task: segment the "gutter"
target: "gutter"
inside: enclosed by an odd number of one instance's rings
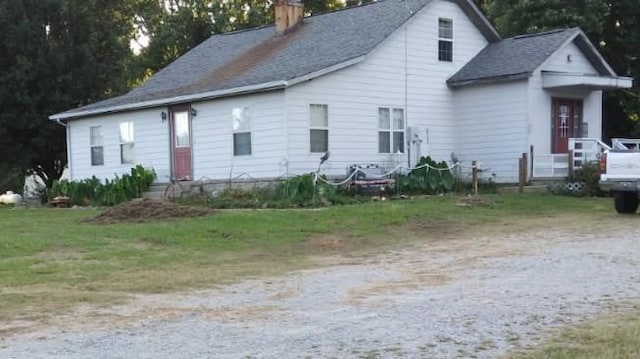
[[[521,80],[530,77],[532,73],[530,72],[525,72],[523,73],[515,74],[482,78],[466,80],[459,81],[455,81],[447,80],[447,85],[451,88],[463,87],[464,86],[473,85],[488,84],[504,82]]]
[[[155,100],[151,100],[107,107],[76,112],[69,112],[56,114],[49,116],[49,119],[60,123],[61,120],[84,117],[100,114],[119,112],[142,109],[161,106],[220,97],[225,97],[243,94],[281,89],[287,86],[287,81],[275,81],[256,85],[244,86],[231,89],[212,91],[195,94],[172,97]]]
[[[67,163],[66,167],[69,169],[69,179],[73,178],[72,177],[71,172],[72,168],[71,163],[72,158],[71,155],[71,142],[70,129],[69,125],[64,123],[59,118],[54,121],[59,125],[64,127],[65,129],[66,145],[66,151]]]

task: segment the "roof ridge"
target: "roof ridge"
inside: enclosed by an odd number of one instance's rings
[[[534,33],[519,35],[506,39],[507,40],[514,40],[533,37],[542,36],[573,30],[577,29],[576,27],[573,27],[569,28],[562,28],[550,30],[547,31]]]
[[[240,33],[248,32],[262,29],[275,26],[275,24],[273,23],[268,23],[270,24],[266,24],[252,27],[250,27],[226,32],[214,33],[209,37],[217,36],[221,36],[232,35]]]
[[[341,12],[351,10],[358,8],[362,8],[368,6],[377,4],[385,2],[390,0],[376,0],[371,2],[353,6],[333,9],[329,10],[322,11],[317,13],[314,13],[309,16],[303,17],[306,18],[311,18],[330,14],[338,12]],[[404,0],[397,0],[400,1],[406,1]]]
[[[307,19],[335,13],[340,12],[351,10],[358,8],[362,8],[368,6],[382,3],[393,0],[377,0],[371,2],[359,5],[348,7],[341,8],[330,10],[320,12],[306,16],[302,19]],[[229,31],[227,32],[213,33],[210,37],[216,36],[220,36],[231,35],[246,32],[263,29],[265,28],[274,27],[276,23],[272,22],[267,24]],[[396,1],[403,2],[407,0],[398,0]]]

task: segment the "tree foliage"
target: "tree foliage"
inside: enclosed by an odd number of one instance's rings
[[[48,120],[48,115],[86,104],[120,93],[126,89],[125,77],[130,51],[128,47],[131,19],[124,10],[123,1],[79,0],[0,0],[0,99],[3,109],[0,113],[0,151],[3,155],[0,165],[0,180],[8,178],[1,174],[11,173],[24,175],[29,172],[35,173],[49,184],[60,175],[66,162],[65,132],[64,128]],[[17,178],[10,184],[16,187]]]
[[[562,0],[481,0],[481,4],[502,34],[505,36],[578,26],[583,30],[618,75],[637,77],[640,73],[640,24],[637,20],[640,16],[640,5],[637,0],[574,0],[570,1]],[[604,114],[604,133],[606,138],[636,136],[640,135],[639,115],[640,111],[640,91],[637,85],[629,91],[613,91],[605,93]]]

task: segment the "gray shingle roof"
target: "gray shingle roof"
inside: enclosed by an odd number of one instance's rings
[[[127,94],[52,116],[52,118],[73,118],[89,112],[96,113],[111,111],[117,107],[133,105],[139,103],[230,89],[298,78],[366,55],[431,0],[382,0],[368,5],[307,17],[295,30],[280,36],[276,36],[274,26],[269,26],[213,36],[157,73],[150,79]],[[500,38],[495,30],[478,11],[470,0],[457,0],[459,4],[490,41],[495,41]]]
[[[268,26],[213,36],[157,73],[150,79],[127,94],[83,107],[69,112],[84,111],[123,105],[140,102],[265,83],[279,80],[284,81],[315,72],[366,54],[406,21],[412,14],[404,4],[396,0],[388,0],[364,6],[319,15],[306,18],[298,28],[284,35],[276,36],[274,26]],[[408,0],[407,5],[415,12],[430,0]]]
[[[468,63],[447,81],[450,86],[460,86],[473,83],[510,79],[515,79],[527,77],[538,68],[557,50],[567,41],[580,35],[578,46],[583,50],[588,57],[592,57],[586,45],[588,41],[580,29],[576,28],[558,30],[535,34],[518,36],[490,44],[479,53]],[[598,63],[593,64],[597,67],[601,67]]]

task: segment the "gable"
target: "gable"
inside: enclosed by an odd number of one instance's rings
[[[518,36],[490,44],[486,47],[474,58],[446,82],[451,86],[461,86],[469,84],[478,83],[520,79],[528,77],[531,73],[542,65],[558,48],[576,34],[576,29],[571,29],[528,35]]]
[[[542,71],[555,72],[564,72],[595,75],[598,75],[599,73],[590,60],[576,44],[574,40],[561,47],[547,60],[541,68]]]
[[[579,28],[572,28],[518,36],[490,44],[458,72],[446,82],[452,87],[483,83],[513,80],[527,78],[535,71],[549,65],[556,69],[567,68],[567,51],[575,55],[576,64],[570,67],[576,71],[580,66],[582,70],[591,71],[595,70],[597,75],[616,77],[615,73]],[[571,60],[575,60],[572,55]]]

